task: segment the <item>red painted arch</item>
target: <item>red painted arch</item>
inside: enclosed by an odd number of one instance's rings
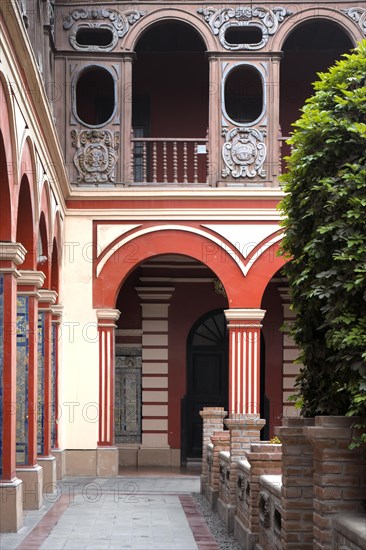
[[[228,302],[230,308],[259,308],[265,288],[272,277],[285,263],[284,259],[277,255],[278,245],[277,243],[268,248],[254,263],[245,277],[242,272],[230,254],[205,237],[191,232],[172,229],[153,232],[138,236],[126,245],[120,247],[109,257],[98,276],[94,277],[93,294],[93,304],[95,308],[115,308],[119,291],[128,274],[139,265],[151,257],[163,254],[181,254],[196,259],[212,270],[220,280],[226,291]]]

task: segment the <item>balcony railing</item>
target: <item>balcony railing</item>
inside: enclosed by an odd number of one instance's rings
[[[145,185],[158,184],[206,184],[208,179],[209,167],[208,149],[207,148],[208,142],[207,138],[161,138],[131,137],[131,160],[133,168],[133,180],[135,184]]]

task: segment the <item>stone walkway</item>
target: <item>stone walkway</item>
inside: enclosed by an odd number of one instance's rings
[[[190,493],[199,492],[199,476],[171,475],[162,476],[157,475],[119,476],[115,478],[67,478],[57,484],[57,493],[45,497],[41,510],[35,511],[26,511],[22,528],[17,534],[1,534],[0,550],[60,550],[80,550],[129,549],[138,550],[218,550],[219,548],[198,509]]]

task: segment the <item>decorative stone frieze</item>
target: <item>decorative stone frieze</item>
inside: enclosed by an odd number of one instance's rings
[[[364,35],[366,35],[366,8],[359,8],[354,7],[352,8],[342,9],[341,11],[344,13],[356,23],[357,23]]]
[[[73,27],[69,35],[69,40],[72,47],[77,50],[90,52],[97,51],[111,51],[116,45],[119,39],[127,34],[131,26],[147,13],[146,11],[132,10],[121,12],[113,9],[93,7],[94,8],[79,8],[72,11],[69,15],[65,16],[63,27],[66,31]],[[88,45],[77,43],[77,32],[82,29],[106,29],[112,32],[112,41],[106,45]]]
[[[222,132],[225,138],[225,142],[222,149],[222,156],[225,166],[222,172],[222,177],[225,178],[229,176],[236,178],[246,177],[251,178],[257,177],[266,178],[266,172],[263,166],[266,156],[266,148],[265,141],[266,131],[253,128],[240,127],[231,130],[223,129]]]
[[[74,164],[78,171],[77,182],[94,183],[115,182],[115,167],[118,161],[119,133],[108,130],[95,129],[93,130],[71,131],[72,140],[72,144],[77,150],[74,156]]]
[[[252,7],[248,6],[227,7],[219,9],[210,6],[196,10],[201,14],[215,36],[217,36],[221,44],[225,49],[232,50],[258,50],[262,48],[267,44],[269,37],[276,33],[279,25],[286,17],[292,14],[291,10],[281,7],[276,7],[272,9],[256,6]],[[226,30],[230,27],[245,27],[245,26],[261,28],[262,34],[262,38],[259,43],[241,44],[232,44],[227,42],[225,38]]]

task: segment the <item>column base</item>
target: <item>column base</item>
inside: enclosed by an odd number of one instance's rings
[[[240,543],[242,548],[248,550],[256,550],[256,544],[258,540],[258,536],[255,534],[253,534],[247,527],[246,528],[236,515],[234,521],[234,536],[239,543]]]
[[[0,532],[4,533],[13,532],[17,532],[23,525],[23,505],[22,501],[23,493],[23,485],[21,479],[16,479],[8,482],[4,481],[0,481]]]
[[[138,466],[145,466],[166,467],[177,466],[174,462],[174,453],[171,452],[175,450],[173,450],[168,447],[147,447],[141,446],[138,452]]]
[[[64,450],[58,449],[52,449],[51,452],[52,452],[52,456],[54,456],[56,461],[56,477],[57,481],[62,480],[64,477],[66,473],[66,455]]]
[[[220,517],[225,524],[227,529],[229,533],[232,533],[234,529],[234,521],[236,506],[228,503],[223,502],[221,499],[217,499],[217,512]]]
[[[55,493],[57,489],[56,485],[57,481],[56,474],[56,460],[54,456],[48,456],[44,457],[37,457],[37,461],[43,469],[43,494],[51,494]]]
[[[23,508],[26,510],[38,510],[42,506],[43,500],[43,471],[41,466],[37,465],[33,467],[16,468],[17,477],[23,482]]]
[[[205,496],[209,504],[212,511],[214,511],[217,509],[218,491],[213,489],[211,486],[207,485],[205,491]]]
[[[137,467],[137,457],[138,451],[140,444],[136,443],[137,444],[122,444],[118,445],[119,461],[119,467]]]
[[[96,473],[97,477],[114,477],[118,475],[118,469],[119,455],[118,448],[114,447],[98,447],[96,451]]]

